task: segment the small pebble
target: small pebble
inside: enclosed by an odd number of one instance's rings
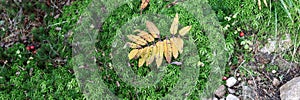
[[[226,86],[230,87],[234,86],[237,82],[237,80],[233,77],[231,77],[227,79],[226,82]]]
[[[221,98],[225,95],[226,91],[225,92],[226,87],[223,85],[221,85],[215,92],[214,94],[219,98]]]
[[[272,72],[274,75],[277,71],[276,70],[272,70]]]
[[[252,80],[248,80],[248,84],[252,85],[253,83],[253,81]]]
[[[236,91],[234,89],[228,88],[228,92],[232,94],[234,94]]]
[[[238,81],[241,81],[243,79],[239,78],[238,77]]]
[[[240,99],[236,96],[232,94],[229,94],[226,98],[226,100],[238,100]]]
[[[275,85],[276,87],[280,85],[280,81],[276,78],[274,78],[272,82],[274,87]]]
[[[63,29],[60,27],[56,27],[55,30],[60,31]]]

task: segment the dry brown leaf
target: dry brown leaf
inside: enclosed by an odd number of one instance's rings
[[[192,26],[187,26],[183,28],[179,31],[179,33],[182,37],[183,36],[190,31],[191,27]]]
[[[158,48],[158,52],[157,50],[158,54],[157,52],[156,62],[158,68],[162,63],[164,50],[164,43],[161,41],[157,42],[156,44]]]
[[[131,48],[135,49],[136,48],[141,48],[141,46],[137,44],[129,42],[127,42],[127,45]]]
[[[151,0],[142,0],[142,2],[140,8],[142,14],[142,10],[146,8],[148,5],[150,1]]]
[[[176,59],[178,56],[178,50],[176,45],[177,45],[176,41],[174,37],[173,36],[170,40],[172,52],[173,57]]]
[[[184,42],[180,37],[176,37],[175,39],[177,43],[177,48],[180,54],[183,52],[183,46]]]
[[[131,35],[127,35],[128,39],[131,40],[131,41],[136,43],[137,44],[142,45],[146,45],[147,43],[147,41],[146,41],[140,37],[139,36]]]
[[[130,60],[136,56],[138,54],[139,50],[137,49],[133,49],[133,51],[132,49],[128,55],[129,60]]]
[[[135,32],[139,32],[138,36],[142,37],[144,39],[149,42],[153,42],[154,40],[154,38],[148,33],[144,31],[138,30],[133,31]]]
[[[173,35],[175,35],[176,34],[178,30],[179,18],[177,12],[176,14],[171,25],[170,29],[170,33]]]
[[[155,25],[155,24],[149,21],[146,21],[146,26],[148,30],[154,38],[159,38],[160,36],[160,31],[158,29]]]

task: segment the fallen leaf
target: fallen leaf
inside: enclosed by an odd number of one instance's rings
[[[173,36],[170,40],[172,52],[173,57],[176,59],[178,56],[178,50],[176,45],[177,45],[176,41],[174,37]]]
[[[131,40],[131,41],[136,43],[137,44],[142,45],[146,45],[147,43],[147,41],[146,41],[140,37],[139,36],[131,35],[127,35],[128,39]]]
[[[158,52],[157,50],[158,54],[156,58],[156,63],[158,68],[162,63],[164,50],[164,43],[161,41],[157,42],[156,44],[158,48]]]
[[[140,30],[136,30],[133,32],[139,32],[138,36],[142,37],[144,39],[149,42],[153,42],[154,40],[154,38],[148,33],[144,31]]]
[[[180,37],[176,37],[175,39],[177,43],[177,48],[180,54],[183,52],[183,46],[184,42]]]
[[[148,30],[154,38],[159,38],[160,36],[160,31],[158,29],[155,25],[155,24],[149,21],[146,21],[146,26]]]
[[[141,48],[141,46],[137,44],[129,42],[127,42],[127,45],[131,48],[135,49],[136,48]]]
[[[156,51],[156,46],[152,45],[150,47],[151,53],[149,53],[149,57],[147,61],[146,62],[146,66],[150,65],[154,60]]]
[[[150,1],[151,0],[142,0],[142,2],[140,8],[142,14],[143,9],[145,9],[148,5]]]
[[[179,31],[179,33],[182,37],[183,36],[190,31],[191,27],[192,26],[187,26],[183,28]]]
[[[134,49],[131,51],[130,52],[128,55],[129,60],[130,60],[136,56],[139,51],[138,49]]]
[[[168,63],[172,62],[171,61],[172,53],[170,42],[168,39],[166,39],[162,42],[164,42],[164,51],[165,57]]]
[[[139,60],[138,67],[144,66],[143,65],[148,57],[149,51],[149,47],[145,47],[142,52],[141,57]]]
[[[171,25],[170,29],[170,33],[173,35],[175,35],[176,34],[178,30],[179,18],[177,12],[176,14]]]

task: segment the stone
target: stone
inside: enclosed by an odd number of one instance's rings
[[[234,77],[229,77],[231,78],[228,78],[226,82],[226,86],[231,87],[235,85],[237,81]]]
[[[246,95],[248,96],[243,96],[243,98],[241,99],[246,100],[252,100],[252,99],[248,97],[255,97],[255,93],[254,93],[253,89],[248,86],[242,86],[242,95]]]
[[[226,97],[226,100],[240,100],[237,96],[230,94]]]
[[[277,86],[276,87],[280,85],[280,81],[276,78],[274,78],[272,82],[273,86]]]
[[[226,91],[225,92],[226,87],[223,85],[221,85],[215,92],[214,94],[219,98],[221,98],[225,95]]]
[[[259,51],[261,52],[270,54],[275,51],[276,47],[277,41],[273,41],[270,39],[268,39],[268,43],[261,49]]]
[[[294,78],[286,83],[280,87],[280,98],[283,100],[300,100],[300,77],[295,77],[297,78]]]
[[[228,88],[228,92],[232,94],[234,94],[236,91],[234,89]]]
[[[272,70],[272,72],[274,75],[277,71],[276,70]]]

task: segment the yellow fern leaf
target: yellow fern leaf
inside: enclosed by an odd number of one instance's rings
[[[191,28],[191,26],[187,26],[183,28],[179,31],[179,33],[182,37],[183,36],[187,33],[188,33]]]
[[[175,35],[176,34],[178,30],[179,18],[177,12],[176,14],[171,25],[170,29],[170,33],[173,35]]]
[[[156,26],[155,25],[155,24],[149,21],[146,21],[146,26],[148,30],[154,38],[159,38],[160,32]]]
[[[142,45],[146,45],[147,43],[147,41],[146,41],[140,37],[139,36],[131,35],[127,35],[128,39],[131,40],[131,41],[136,43],[137,44]]]
[[[172,54],[175,59],[178,57],[178,50],[176,45],[177,45],[176,41],[174,37],[173,36],[170,40],[171,46]]]
[[[136,56],[139,51],[138,49],[134,49],[131,51],[130,52],[128,55],[129,60],[130,60]]]

